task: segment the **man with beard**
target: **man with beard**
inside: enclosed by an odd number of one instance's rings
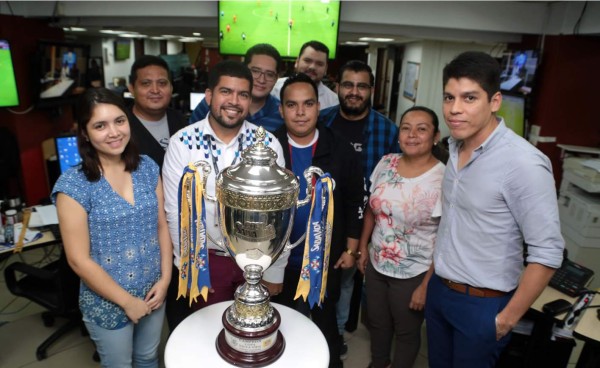
[[[126,112],[130,123],[131,134],[141,154],[149,155],[161,168],[169,139],[173,134],[186,125],[183,115],[178,111],[168,107],[171,100],[173,88],[167,63],[159,57],[151,55],[144,55],[136,60],[132,65],[129,80],[129,90],[134,97],[134,106]]]
[[[303,73],[307,75],[314,81],[318,88],[318,96],[321,110],[325,109],[329,107],[338,105],[338,99],[334,92],[325,85],[322,81],[327,71],[327,63],[329,55],[329,48],[324,44],[318,41],[309,41],[302,45],[299,56],[295,63],[295,73]],[[280,91],[287,77],[278,80],[270,94],[278,99],[280,96]]]
[[[178,208],[178,196],[179,184],[185,168],[190,163],[202,160],[210,164],[211,168],[204,191],[209,195],[215,196],[215,182],[217,174],[225,167],[239,163],[241,152],[256,141],[257,126],[246,121],[252,97],[253,75],[246,65],[235,61],[223,61],[215,66],[209,74],[205,98],[211,110],[207,117],[178,131],[171,139],[165,158],[163,168],[163,178],[165,197],[165,208],[169,230],[174,248],[174,264],[172,277],[167,296],[167,319],[171,332],[184,319],[193,312],[208,305],[227,300],[232,300],[237,286],[244,282],[242,271],[224,249],[210,240],[211,238],[222,243],[222,236],[218,227],[215,203],[207,200],[205,204],[207,241],[211,288],[206,302],[201,296],[190,307],[188,297],[177,300],[178,287],[180,280],[180,214]],[[283,280],[283,269],[286,263],[284,258],[281,262],[277,262],[264,272],[263,278],[268,282],[274,284],[281,284]],[[281,144],[268,132],[264,142],[278,154],[277,164],[285,166]],[[181,281],[186,282],[185,273]]]
[[[400,152],[398,140],[398,129],[392,121],[371,108],[371,96],[374,85],[374,76],[370,67],[366,64],[357,60],[352,60],[342,66],[339,72],[338,89],[339,105],[320,111],[320,117],[326,125],[349,140],[356,151],[361,154],[364,179],[367,186],[372,172],[379,160],[386,154]],[[346,324],[350,314],[357,320],[360,300],[360,293],[362,285],[362,275],[355,276],[356,266],[342,271],[341,292],[337,307],[338,328],[340,335],[344,334]],[[346,358],[347,348],[345,342],[341,349],[342,358]],[[353,311],[349,311],[352,303]],[[351,324],[356,325],[356,321]]]

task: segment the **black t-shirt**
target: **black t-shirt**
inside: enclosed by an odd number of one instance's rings
[[[360,120],[349,120],[345,119],[342,115],[338,113],[335,119],[331,125],[332,130],[346,138],[351,143],[354,148],[356,152],[362,152],[362,148],[364,141],[364,137],[363,132],[368,119],[369,115]]]

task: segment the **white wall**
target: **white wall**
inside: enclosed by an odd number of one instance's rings
[[[104,64],[104,70],[105,86],[109,86],[113,82],[113,78],[118,77],[124,77],[128,84],[128,79],[131,68],[134,61],[135,49],[135,43],[131,41],[131,50],[130,56],[127,60],[119,61],[115,61],[114,56],[114,44],[115,38],[111,38],[107,39],[102,39],[102,44]]]
[[[418,96],[422,89],[421,86],[421,76],[424,76],[422,62],[423,44],[419,42],[420,43],[412,43],[405,46],[402,64],[401,81],[399,87],[399,93],[396,118],[396,124],[398,124],[402,113],[407,109],[415,105],[415,101],[418,101]],[[405,87],[406,78],[405,78],[408,62],[420,63],[419,82],[417,90],[417,100],[413,101],[403,96],[403,92]]]
[[[406,45],[403,61],[402,75],[405,75],[406,69],[406,65],[408,61],[420,63],[419,80],[416,97],[414,102],[403,96],[405,78],[403,77],[400,87],[396,123],[398,124],[402,113],[407,109],[415,105],[420,105],[428,107],[435,111],[440,121],[440,128],[442,137],[449,135],[449,131],[443,122],[442,105],[443,88],[442,83],[442,73],[444,66],[459,54],[465,51],[480,51],[489,53],[493,49],[501,51],[505,47],[494,47],[491,45],[434,41],[425,41]]]

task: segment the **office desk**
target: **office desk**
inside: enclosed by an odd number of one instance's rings
[[[234,302],[226,301],[209,306],[197,311],[182,321],[169,337],[165,350],[164,360],[167,368],[194,367],[209,367],[214,368],[235,367],[221,358],[216,349],[216,338],[223,327],[221,319],[224,310]],[[281,320],[280,330],[284,337],[286,344],[284,352],[278,360],[269,365],[269,367],[294,368],[324,368],[328,366],[329,360],[329,352],[327,343],[323,335],[318,328],[310,319],[290,308],[276,303],[272,303],[281,315]]]
[[[26,243],[22,246],[21,252],[23,252],[51,245],[57,244],[61,242],[61,240],[55,238],[51,231],[42,231],[42,237],[32,242]],[[14,248],[8,248],[2,247],[0,250],[0,261],[10,257],[14,252]]]
[[[587,308],[583,313],[573,332],[575,337],[584,341],[584,345],[576,366],[576,368],[593,367],[600,367],[600,321],[597,317],[597,308]],[[600,298],[596,296],[588,306],[592,306],[600,304]]]
[[[600,367],[600,321],[596,316],[596,308],[584,309],[584,311],[572,332],[574,337],[583,341],[584,345],[583,349],[577,363],[577,368],[590,367]],[[564,299],[574,304],[578,298],[568,296],[555,289],[548,286],[530,308],[536,311],[542,313],[542,308],[544,304],[557,299]],[[567,312],[556,316],[554,320],[560,320],[565,319]],[[594,298],[589,305],[596,305],[600,304],[600,298]]]

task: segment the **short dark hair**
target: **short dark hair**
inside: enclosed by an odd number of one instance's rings
[[[251,72],[247,66],[241,62],[237,61],[229,60],[225,60],[218,63],[211,69],[209,73],[208,78],[207,89],[213,90],[218,84],[220,80],[221,76],[226,76],[244,79],[248,80],[250,84],[250,92],[253,87],[253,77]]]
[[[316,96],[316,100],[318,101],[319,95],[317,86],[313,80],[307,75],[303,73],[295,73],[288,77],[283,84],[280,91],[280,100],[283,105],[284,99],[284,93],[288,86],[297,83],[307,83],[311,85],[314,90]]]
[[[171,74],[168,65],[165,60],[157,56],[151,55],[144,55],[139,58],[135,60],[135,61],[132,65],[130,74],[129,79],[129,84],[134,85],[137,79],[137,70],[150,66],[157,66],[161,67],[166,70],[170,82],[171,80]]]
[[[88,180],[94,182],[99,180],[101,176],[101,164],[96,150],[89,141],[86,128],[92,117],[95,109],[98,104],[109,104],[118,107],[127,117],[125,104],[122,98],[106,88],[89,88],[82,95],[77,106],[77,137],[79,153],[82,159],[81,169]],[[120,158],[125,162],[125,170],[129,172],[135,171],[139,165],[140,157],[137,149],[131,137]]]
[[[419,111],[427,113],[431,118],[433,126],[434,126],[434,134],[438,132],[439,130],[439,120],[437,115],[434,111],[427,107],[423,106],[416,105],[408,109],[401,115],[400,121],[401,123],[406,114],[413,111]]]
[[[367,64],[359,60],[350,60],[340,68],[338,76],[338,84],[342,81],[343,74],[347,71],[351,71],[356,73],[361,72],[368,72],[370,80],[370,85],[374,87],[374,80],[375,78],[371,67]]]
[[[304,50],[308,47],[310,47],[317,51],[326,53],[326,59],[330,58],[329,57],[329,49],[326,45],[321,42],[314,40],[304,43],[302,46],[299,53],[299,57],[303,54]]]
[[[265,55],[273,58],[276,62],[276,70],[279,71],[282,61],[281,56],[277,49],[271,45],[266,43],[259,43],[249,48],[246,53],[244,58],[244,62],[247,66],[251,62],[253,55]]]
[[[483,52],[467,51],[459,55],[444,67],[443,72],[443,86],[446,86],[449,79],[453,79],[467,78],[478,83],[481,87],[488,95],[489,102],[495,93],[500,91],[500,80],[501,68],[498,62],[491,56]]]

